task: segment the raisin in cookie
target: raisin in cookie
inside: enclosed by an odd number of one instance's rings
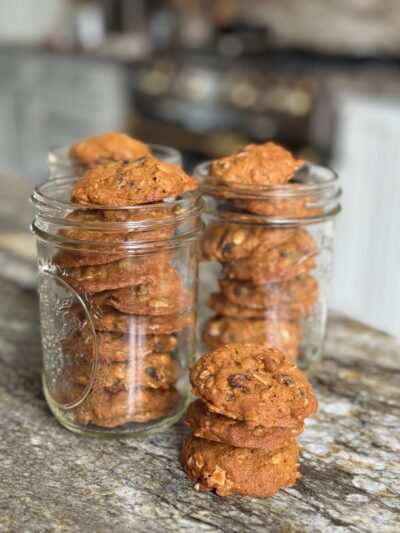
[[[278,350],[254,344],[233,343],[207,353],[190,369],[190,379],[194,394],[202,398],[210,410],[231,418],[243,421],[248,426],[253,428],[260,425],[268,427],[295,427],[308,416],[317,411],[317,402],[309,382],[303,372],[296,367],[290,359]]]
[[[261,145],[251,144],[243,148],[239,148],[231,155],[214,160],[211,164],[209,172],[212,179],[228,184],[242,184],[262,186],[272,186],[287,183],[293,176],[296,171],[304,165],[303,161],[297,160],[286,150],[282,147],[270,142]]]
[[[168,163],[162,162],[151,156],[147,156],[133,161],[110,163],[104,166],[99,166],[87,171],[75,184],[72,193],[72,201],[82,204],[95,204],[104,206],[117,207],[155,202],[171,197],[175,197],[186,191],[197,189],[197,181],[186,173],[180,168]]]
[[[101,135],[90,137],[72,146],[69,151],[69,156],[74,160],[90,167],[105,164],[111,161],[115,161],[136,159],[150,154],[150,148],[142,142],[123,133],[117,132],[108,132]]]
[[[275,306],[288,306],[302,310],[309,308],[315,305],[318,299],[319,290],[317,280],[311,275],[305,274],[278,282],[270,283],[262,285],[255,285],[251,283],[230,279],[220,279],[219,283],[222,293],[233,305],[260,310]]]
[[[240,259],[259,254],[287,240],[293,234],[293,230],[289,229],[273,229],[255,225],[220,223],[209,224],[206,230],[203,240],[203,255],[205,259],[222,262],[228,261],[234,259]]]
[[[260,426],[253,428],[247,427],[243,422],[232,419],[208,410],[206,404],[199,399],[197,399],[188,406],[185,424],[190,427],[195,436],[213,441],[221,442],[232,446],[248,448],[262,448],[265,450],[274,450],[287,445],[297,437],[304,430],[304,424],[300,423],[295,427],[291,428],[279,427],[273,427],[271,428]]]
[[[297,443],[293,441],[285,447],[272,451],[265,450],[258,448],[248,448],[234,447],[218,442],[214,442],[204,439],[190,436],[184,441],[180,454],[180,461],[185,471],[192,480],[196,481],[195,489],[201,491],[209,491],[214,490],[218,496],[227,496],[231,494],[237,494],[260,497],[270,496],[284,487],[292,487],[300,476],[298,469],[299,449]]]
[[[223,317],[217,317],[208,320],[205,324],[202,335],[202,337],[210,349],[215,349],[232,342],[239,342],[260,344],[276,348],[283,351],[287,356],[294,360],[298,356],[299,352],[301,330],[299,321],[293,321],[258,319],[242,319]]]
[[[316,242],[310,234],[304,230],[298,230],[292,237],[283,243],[272,248],[260,255],[229,262],[224,265],[224,272],[228,278],[245,281],[249,281],[255,284],[269,283],[297,276],[306,273],[315,268],[315,264],[314,257],[317,252]]]

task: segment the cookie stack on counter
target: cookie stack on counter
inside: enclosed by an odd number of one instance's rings
[[[71,148],[71,156],[89,168],[74,185],[71,196],[73,203],[83,205],[68,216],[70,226],[59,233],[76,244],[64,248],[55,256],[54,261],[65,280],[79,293],[91,312],[96,333],[98,364],[89,395],[72,412],[79,423],[111,428],[132,422],[146,422],[165,416],[178,402],[180,395],[174,386],[181,374],[181,368],[174,354],[177,344],[177,334],[187,327],[194,327],[194,300],[192,292],[186,289],[173,263],[172,252],[158,251],[163,241],[172,237],[176,228],[172,222],[174,216],[168,203],[156,209],[151,204],[196,188],[198,183],[178,167],[162,162],[151,156],[147,146],[123,134],[114,133],[88,139]],[[63,403],[81,398],[90,381],[94,368],[95,346],[90,327],[86,327],[81,307],[77,306],[76,313],[80,327],[62,341],[64,356],[70,362],[61,378]],[[128,243],[144,244],[151,242],[158,242],[158,248],[132,250]],[[125,206],[136,206],[129,210]]]
[[[283,351],[294,360],[299,353],[301,337],[301,319],[308,316],[318,299],[318,282],[310,273],[316,267],[315,258],[318,252],[316,243],[309,232],[295,224],[276,224],[266,221],[265,217],[300,217],[315,214],[319,208],[308,206],[312,199],[300,197],[290,199],[290,191],[296,190],[298,185],[290,181],[295,173],[304,163],[293,158],[289,152],[273,143],[250,145],[211,163],[208,182],[223,186],[227,204],[231,205],[229,215],[220,220],[210,219],[203,241],[203,257],[207,260],[220,262],[223,276],[218,280],[220,290],[209,297],[208,306],[217,314],[206,322],[203,331],[203,339],[211,349],[233,342],[248,342],[273,346]],[[280,199],[257,197],[260,186],[264,193],[277,185],[289,191],[288,197]],[[250,194],[250,198],[240,193],[245,189]]]
[[[304,430],[304,419],[317,411],[317,402],[306,376],[293,363],[291,359],[278,350],[253,344],[232,343],[207,353],[191,368],[190,376],[193,392],[200,397],[188,406],[186,423],[193,432],[183,443],[180,455],[180,461],[188,476],[196,482],[195,489],[201,491],[215,491],[220,497],[236,493],[256,497],[270,496],[282,488],[293,486],[299,476],[299,448],[295,438]]]

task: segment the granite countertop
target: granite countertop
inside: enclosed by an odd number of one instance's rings
[[[400,531],[400,342],[384,334],[335,314],[331,315],[325,360],[315,375],[314,384],[320,405],[318,415],[308,420],[306,429],[299,441],[302,446],[302,477],[293,489],[286,489],[268,499],[233,497],[223,499],[213,495],[194,491],[191,482],[182,471],[177,460],[178,451],[186,430],[181,422],[161,433],[137,440],[100,441],[78,436],[61,427],[49,412],[41,390],[41,354],[37,297],[31,285],[32,262],[21,254],[17,259],[24,267],[16,277],[12,262],[18,254],[0,243],[3,255],[9,262],[9,269],[0,280],[0,531],[59,532],[69,531],[124,532],[166,531],[245,532],[389,532]],[[0,223],[3,199],[0,199]]]

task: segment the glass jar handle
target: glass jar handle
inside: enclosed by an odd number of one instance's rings
[[[48,270],[42,270],[39,275],[38,288],[41,319],[41,328],[43,359],[43,378],[47,392],[58,407],[66,410],[74,408],[83,402],[90,392],[95,378],[99,360],[96,333],[91,315],[83,299],[66,281],[61,275]],[[81,386],[76,384],[74,377],[83,368],[85,364],[86,380],[85,385]]]

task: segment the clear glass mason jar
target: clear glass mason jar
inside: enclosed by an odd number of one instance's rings
[[[85,165],[73,160],[69,155],[70,146],[60,146],[51,149],[48,154],[48,164],[50,172],[50,179],[67,176],[81,175],[89,168]],[[180,152],[176,149],[168,146],[150,143],[149,142],[149,147],[153,156],[160,160],[177,166],[182,167],[182,157]]]
[[[67,177],[50,180],[36,188],[31,198],[37,212],[31,228],[37,239],[39,275],[39,293],[43,354],[43,382],[46,399],[56,418],[65,426],[75,432],[104,437],[136,436],[160,430],[176,421],[185,409],[189,394],[187,370],[194,360],[199,240],[203,225],[201,220],[202,204],[200,191],[189,192],[163,202],[115,209],[73,204],[69,199],[75,179]]]
[[[289,355],[304,370],[310,373],[322,355],[326,331],[327,307],[333,250],[334,219],[340,210],[339,199],[341,192],[335,172],[322,166],[307,164],[299,170],[288,184],[270,187],[233,184],[225,185],[213,179],[209,172],[210,163],[206,162],[196,167],[195,174],[202,184],[206,226],[202,246],[203,260],[200,266],[199,318],[199,350],[212,349],[230,342],[250,342],[275,346]]]

